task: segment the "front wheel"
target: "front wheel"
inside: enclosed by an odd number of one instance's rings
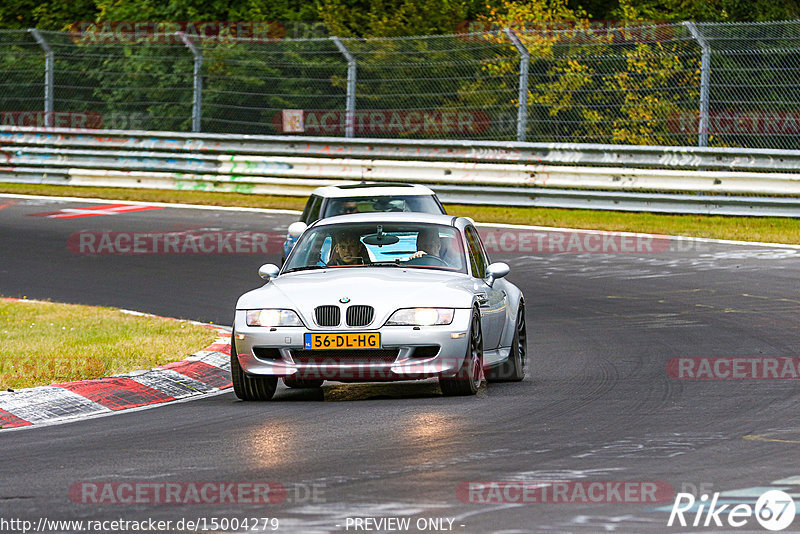
[[[278,377],[252,375],[245,373],[240,364],[238,359],[238,355],[235,345],[235,332],[231,333],[231,374],[234,392],[239,399],[246,401],[266,401],[271,399],[276,391],[277,385]]]
[[[490,370],[487,378],[491,381],[506,381],[517,382],[524,379],[527,353],[527,339],[524,304],[520,303],[515,324],[515,330],[509,355],[508,360],[502,364]]]
[[[462,364],[455,376],[439,378],[440,387],[444,396],[462,396],[475,395],[481,383],[483,375],[483,345],[480,316],[478,311],[474,309],[470,329],[468,347]]]

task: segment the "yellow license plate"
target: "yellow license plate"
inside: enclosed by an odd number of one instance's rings
[[[304,349],[371,349],[380,348],[380,333],[374,332],[367,333],[350,332],[346,333],[306,333],[304,336]]]

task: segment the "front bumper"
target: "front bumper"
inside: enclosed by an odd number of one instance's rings
[[[375,329],[352,328],[254,327],[246,326],[244,310],[236,310],[234,327],[236,336],[235,343],[240,365],[245,372],[250,374],[299,378],[322,378],[330,380],[353,382],[393,381],[453,376],[461,367],[467,352],[471,314],[471,309],[456,309],[452,323],[448,325],[428,326],[386,326]],[[337,351],[304,351],[304,334],[311,332],[356,332],[379,332],[381,336],[381,351],[348,351],[348,358],[338,357]],[[314,352],[320,355],[314,358]]]

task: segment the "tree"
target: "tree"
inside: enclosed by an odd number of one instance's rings
[[[98,11],[94,0],[72,0],[68,1],[58,0],[3,0],[0,4],[0,28],[15,29],[37,28],[47,30],[62,30],[74,22],[81,21],[94,20],[97,15]]]
[[[331,34],[343,37],[388,37],[445,34],[456,33],[460,24],[486,13],[488,8],[497,0],[486,2],[479,0],[432,0],[428,1],[408,0],[319,0],[318,16],[325,24]]]

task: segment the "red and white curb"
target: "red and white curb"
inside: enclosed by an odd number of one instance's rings
[[[71,382],[0,392],[0,430],[57,424],[93,417],[99,417],[121,411],[152,406],[222,392],[232,386],[230,371],[230,332],[216,325],[204,325],[217,331],[218,337],[211,345],[184,360],[145,370],[96,379]]]

